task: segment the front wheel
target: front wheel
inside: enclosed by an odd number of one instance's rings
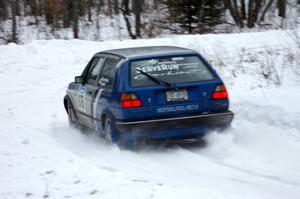
[[[79,126],[77,119],[75,115],[75,113],[72,106],[68,103],[68,116],[69,126],[73,128],[77,128],[79,127],[78,124]]]
[[[86,134],[88,134],[89,133],[86,128],[81,125],[78,120],[75,114],[75,113],[74,109],[70,103],[68,103],[68,116],[69,126],[72,128],[79,129],[81,133]]]

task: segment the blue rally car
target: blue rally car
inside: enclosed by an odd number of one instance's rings
[[[169,46],[152,46],[110,50],[97,53],[91,59],[81,75],[75,77],[75,81],[69,84],[64,101],[64,105],[68,114],[70,125],[82,128],[88,128],[100,132],[109,143],[116,143],[141,139],[190,138],[201,136],[212,129],[225,128],[229,126],[233,119],[233,113],[229,110],[229,103],[228,94],[222,81],[216,72],[210,65],[198,52],[188,49]]]

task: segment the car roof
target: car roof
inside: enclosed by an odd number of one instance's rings
[[[170,46],[146,46],[144,47],[137,47],[125,48],[108,50],[97,53],[98,54],[111,54],[119,56],[126,58],[138,57],[142,56],[157,55],[165,54],[180,53],[196,53],[196,51],[189,49],[180,47]]]

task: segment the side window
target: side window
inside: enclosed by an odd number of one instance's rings
[[[105,58],[101,57],[95,57],[92,62],[90,67],[87,73],[86,79],[86,83],[94,85],[96,84],[96,80],[98,75],[101,71],[103,64],[105,60]]]
[[[103,68],[103,69],[101,73],[101,77],[99,81],[101,87],[107,88],[111,89],[113,87],[115,79],[116,71],[116,67],[119,60],[115,58],[108,57],[105,62]]]

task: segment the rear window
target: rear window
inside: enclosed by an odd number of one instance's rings
[[[172,57],[168,57],[160,58],[148,59],[137,61],[132,61],[130,65],[130,85],[133,87],[150,86],[158,84],[139,71],[141,71],[163,81],[167,82],[171,84],[182,83],[203,81],[207,81],[215,79],[214,75],[211,72],[208,68],[201,60],[198,56],[176,56]]]

